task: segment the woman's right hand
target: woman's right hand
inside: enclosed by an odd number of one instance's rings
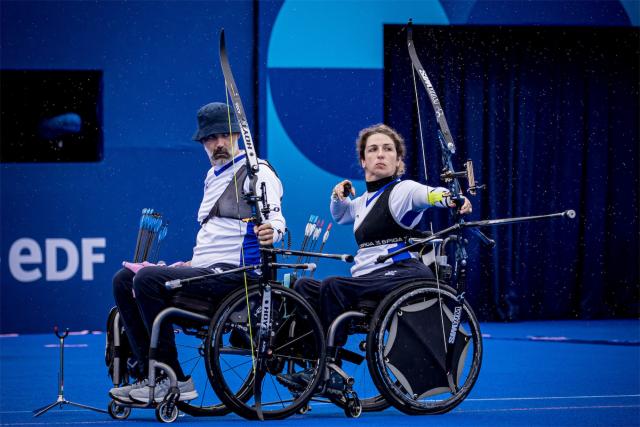
[[[349,194],[355,197],[355,190],[350,180],[344,180],[337,184],[334,188],[332,194],[332,198],[335,200],[339,200],[341,201],[348,197]]]

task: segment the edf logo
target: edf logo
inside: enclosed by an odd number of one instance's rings
[[[96,253],[96,249],[106,248],[106,238],[82,238],[80,252],[72,241],[62,238],[45,239],[45,281],[66,281],[75,275],[81,262],[82,280],[88,281],[94,279],[94,264],[106,262],[104,253]],[[38,242],[30,238],[20,238],[13,243],[9,251],[9,268],[13,277],[20,282],[33,282],[43,277],[40,265],[43,261],[43,255],[42,250]],[[66,255],[66,265],[58,266],[58,257],[63,251]]]

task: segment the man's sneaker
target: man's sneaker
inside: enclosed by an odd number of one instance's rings
[[[140,389],[147,386],[148,382],[148,379],[143,379],[145,380],[138,381],[132,384],[126,385],[119,387],[115,387],[110,389],[109,394],[112,398],[121,402],[130,403],[133,401],[129,398],[129,393],[134,390]]]
[[[276,378],[280,383],[287,387],[290,391],[295,392],[300,392],[305,390],[313,379],[313,377],[315,370],[311,369],[308,369],[303,371],[289,374],[282,373],[277,375]]]
[[[198,397],[198,393],[195,389],[193,380],[190,376],[187,381],[178,381],[177,385],[180,392],[179,401],[193,400]],[[169,378],[165,378],[156,384],[154,391],[154,401],[158,402],[162,401],[169,390],[170,383]],[[130,391],[129,397],[134,400],[145,403],[149,403],[150,388],[147,384],[147,386]]]

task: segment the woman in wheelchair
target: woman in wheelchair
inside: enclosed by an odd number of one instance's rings
[[[293,288],[305,297],[317,311],[325,332],[338,316],[347,311],[357,309],[361,301],[380,301],[394,290],[411,279],[434,278],[432,271],[411,253],[407,252],[397,255],[380,264],[376,264],[377,257],[397,250],[405,246],[406,239],[421,219],[423,212],[431,207],[459,209],[461,214],[471,213],[471,202],[466,197],[461,205],[457,205],[450,199],[448,190],[441,187],[431,187],[400,178],[404,172],[405,143],[402,137],[392,128],[381,123],[361,130],[356,142],[356,148],[366,181],[366,192],[355,198],[356,193],[350,181],[344,180],[334,187],[331,196],[330,209],[333,219],[340,224],[353,224],[355,237],[358,247],[354,265],[351,269],[352,277],[328,277],[321,281],[308,278],[297,279]],[[280,375],[279,379],[290,386],[302,385],[306,382],[305,373]],[[336,348],[345,344],[347,331],[337,329],[334,343]],[[342,379],[332,371],[329,383],[338,388],[342,387]]]

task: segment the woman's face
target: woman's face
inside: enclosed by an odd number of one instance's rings
[[[388,135],[377,133],[369,136],[365,142],[364,159],[361,159],[361,164],[365,172],[365,181],[374,181],[394,175],[398,169],[400,164],[394,142]]]

